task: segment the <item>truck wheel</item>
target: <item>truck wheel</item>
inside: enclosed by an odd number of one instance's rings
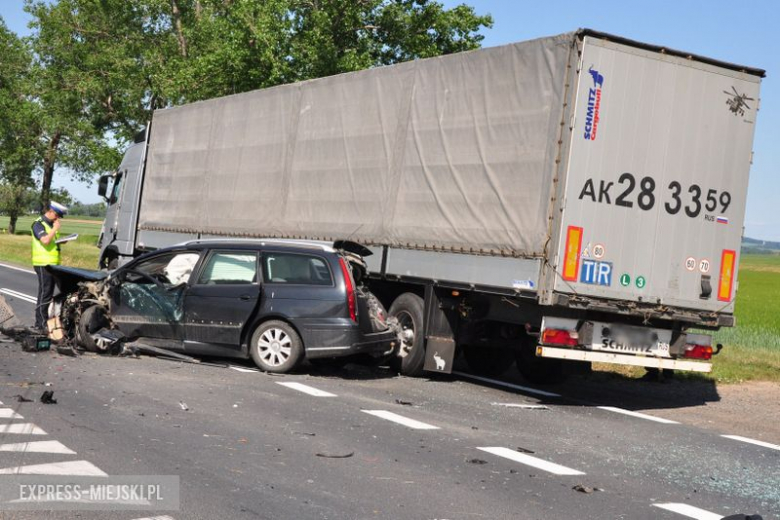
[[[92,352],[99,352],[103,351],[92,337],[92,334],[102,329],[110,326],[107,314],[107,310],[102,305],[93,305],[83,311],[78,321],[76,329],[77,343],[86,350]]]
[[[472,371],[479,375],[490,376],[498,376],[507,371],[514,361],[514,356],[513,351],[509,350],[465,345],[462,348],[465,359]]]
[[[250,346],[250,353],[253,360],[261,370],[276,373],[286,373],[293,369],[299,362],[303,354],[303,346],[300,337],[293,327],[283,321],[273,320],[262,323],[255,331],[252,336]]]
[[[413,377],[422,376],[425,357],[424,335],[423,324],[424,302],[422,298],[412,293],[404,293],[395,300],[389,310],[390,315],[397,318],[402,330],[402,337],[399,342],[398,357],[394,359],[394,364],[401,374]]]
[[[549,384],[560,383],[565,379],[564,364],[563,360],[537,357],[536,354],[537,338],[526,334],[522,338],[522,343],[519,349],[515,351],[516,362],[518,369],[525,379],[537,384]]]

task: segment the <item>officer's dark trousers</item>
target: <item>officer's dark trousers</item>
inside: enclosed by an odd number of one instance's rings
[[[35,313],[35,327],[39,329],[45,330],[48,317],[48,309],[53,297],[55,282],[54,278],[48,266],[35,266],[34,269],[37,275],[38,285],[37,301]]]

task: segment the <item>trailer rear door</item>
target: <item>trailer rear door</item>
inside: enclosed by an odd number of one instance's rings
[[[553,262],[558,273],[554,287],[557,292],[653,303],[712,311],[733,312],[738,263],[760,83],[759,77],[683,58],[588,37],[584,38],[575,103],[575,114],[566,179],[564,206],[557,254]]]

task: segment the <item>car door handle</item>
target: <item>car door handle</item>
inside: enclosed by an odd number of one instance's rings
[[[239,297],[241,301],[248,301],[248,300],[252,299],[252,296],[248,294],[244,294]]]

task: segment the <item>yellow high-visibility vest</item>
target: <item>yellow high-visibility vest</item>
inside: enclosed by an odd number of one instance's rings
[[[33,231],[32,238],[32,262],[33,266],[57,265],[61,264],[60,251],[60,246],[54,242],[59,238],[59,232],[56,232],[54,238],[50,241],[48,245],[44,245],[35,235]],[[33,224],[34,227],[35,222],[40,222],[43,226],[48,235],[52,229],[40,216]]]

